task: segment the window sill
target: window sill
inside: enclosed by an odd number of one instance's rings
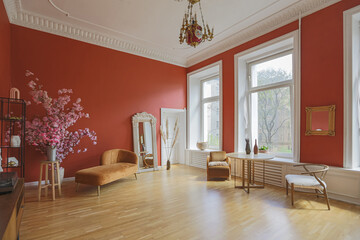
[[[296,164],[298,163],[293,160],[294,159],[289,158],[285,158],[275,157],[274,158],[267,161],[272,162],[285,163],[290,164],[294,165],[292,164]]]
[[[343,171],[358,173],[360,173],[360,167],[356,168],[348,168],[334,167],[330,166],[330,169],[334,170]]]
[[[202,150],[196,149],[186,149],[186,151],[201,152],[208,152],[219,151],[221,150],[209,149]]]
[[[296,162],[292,159],[290,159],[284,158],[276,157],[267,161],[271,162],[282,163],[289,165],[301,164],[303,162]],[[336,167],[330,166],[330,169],[333,171],[353,173],[355,174],[360,173],[360,167],[356,168],[346,168]]]

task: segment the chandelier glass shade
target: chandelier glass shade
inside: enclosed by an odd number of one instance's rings
[[[202,42],[207,41],[211,41],[214,36],[214,27],[210,30],[209,26],[205,22],[203,17],[201,5],[200,0],[188,0],[188,7],[186,12],[183,18],[182,26],[180,30],[180,34],[179,38],[180,44],[184,43],[186,41],[187,44],[193,47],[197,46]],[[197,15],[195,11],[197,5],[200,13],[201,23],[198,22]]]

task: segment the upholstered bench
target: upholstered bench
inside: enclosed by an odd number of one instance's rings
[[[98,187],[98,194],[100,197],[100,186],[104,185],[106,184],[128,176],[134,174],[136,179],[137,178],[136,174],[138,170],[138,159],[137,155],[133,152],[125,150],[116,149],[106,151],[102,154],[101,161],[101,165],[77,171],[75,175],[75,181],[77,185],[76,189],[77,191],[80,183],[85,184],[96,186]]]

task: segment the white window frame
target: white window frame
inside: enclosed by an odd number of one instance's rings
[[[359,148],[360,140],[360,107],[358,102],[360,97],[359,89],[360,87],[360,75],[359,77],[360,68],[360,5],[343,12],[344,36],[344,110],[344,143],[343,164],[344,168],[360,169],[360,152]]]
[[[201,108],[200,106],[201,112],[201,121],[200,125],[201,129],[201,135],[202,141],[205,141],[204,136],[204,105],[207,103],[219,102],[219,109],[220,107],[220,82],[219,75],[217,74],[215,75],[209,76],[205,78],[200,81],[200,90]],[[216,96],[204,98],[203,93],[204,87],[204,83],[205,83],[213,80],[219,80],[219,94]],[[219,143],[219,147],[215,148],[214,148],[208,144],[208,149],[217,150],[219,150],[220,146],[220,141]],[[220,124],[219,125],[219,142],[220,140]],[[219,113],[219,124],[220,122],[220,120],[221,116],[220,117],[221,110]]]
[[[249,112],[248,110],[249,115],[248,117],[251,123],[253,122],[252,119],[253,114],[252,113],[253,108],[251,98],[251,94],[260,92],[268,90],[277,89],[287,87],[289,87],[290,91],[290,104],[291,110],[290,108],[291,114],[291,131],[292,147],[294,146],[293,141],[294,143],[294,133],[293,129],[294,121],[294,113],[293,115],[294,109],[294,78],[280,82],[273,83],[255,87],[252,87],[252,78],[251,67],[254,65],[265,62],[273,60],[283,56],[291,54],[294,55],[293,49],[288,49],[280,52],[275,50],[272,54],[251,62],[247,62],[248,89],[247,94],[247,100],[249,103]],[[276,153],[276,157],[293,159],[293,154],[280,153]],[[252,125],[249,129],[249,134],[252,144],[259,137],[253,136]],[[294,76],[294,70],[292,74]]]
[[[258,60],[267,56],[274,55],[275,52],[279,53],[288,50],[292,49],[293,53],[293,104],[292,124],[293,140],[293,157],[290,159],[276,158],[276,160],[283,161],[281,160],[287,161],[300,162],[300,135],[301,113],[300,109],[301,105],[301,96],[300,55],[300,37],[301,31],[297,30],[277,38],[264,43],[252,48],[239,53],[234,56],[235,74],[234,84],[235,98],[235,112],[234,116],[235,128],[235,152],[244,152],[245,148],[245,138],[251,138],[249,128],[251,128],[251,121],[249,118],[249,111],[250,107],[249,102],[246,98],[249,86],[248,79],[247,63]],[[278,82],[273,85],[276,86]]]
[[[219,79],[219,105],[220,109],[219,130],[219,150],[223,150],[223,83],[222,64],[221,60],[187,74],[187,149],[193,150],[197,150],[196,143],[201,141],[203,135],[201,132],[201,98],[200,94],[201,84],[201,80],[209,76],[218,75]]]

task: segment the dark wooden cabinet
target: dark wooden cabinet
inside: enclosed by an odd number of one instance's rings
[[[24,207],[24,195],[25,191],[24,186],[24,179],[19,179],[15,189],[13,192],[1,195],[0,196],[0,240],[14,240],[18,239],[21,219],[23,213]]]

